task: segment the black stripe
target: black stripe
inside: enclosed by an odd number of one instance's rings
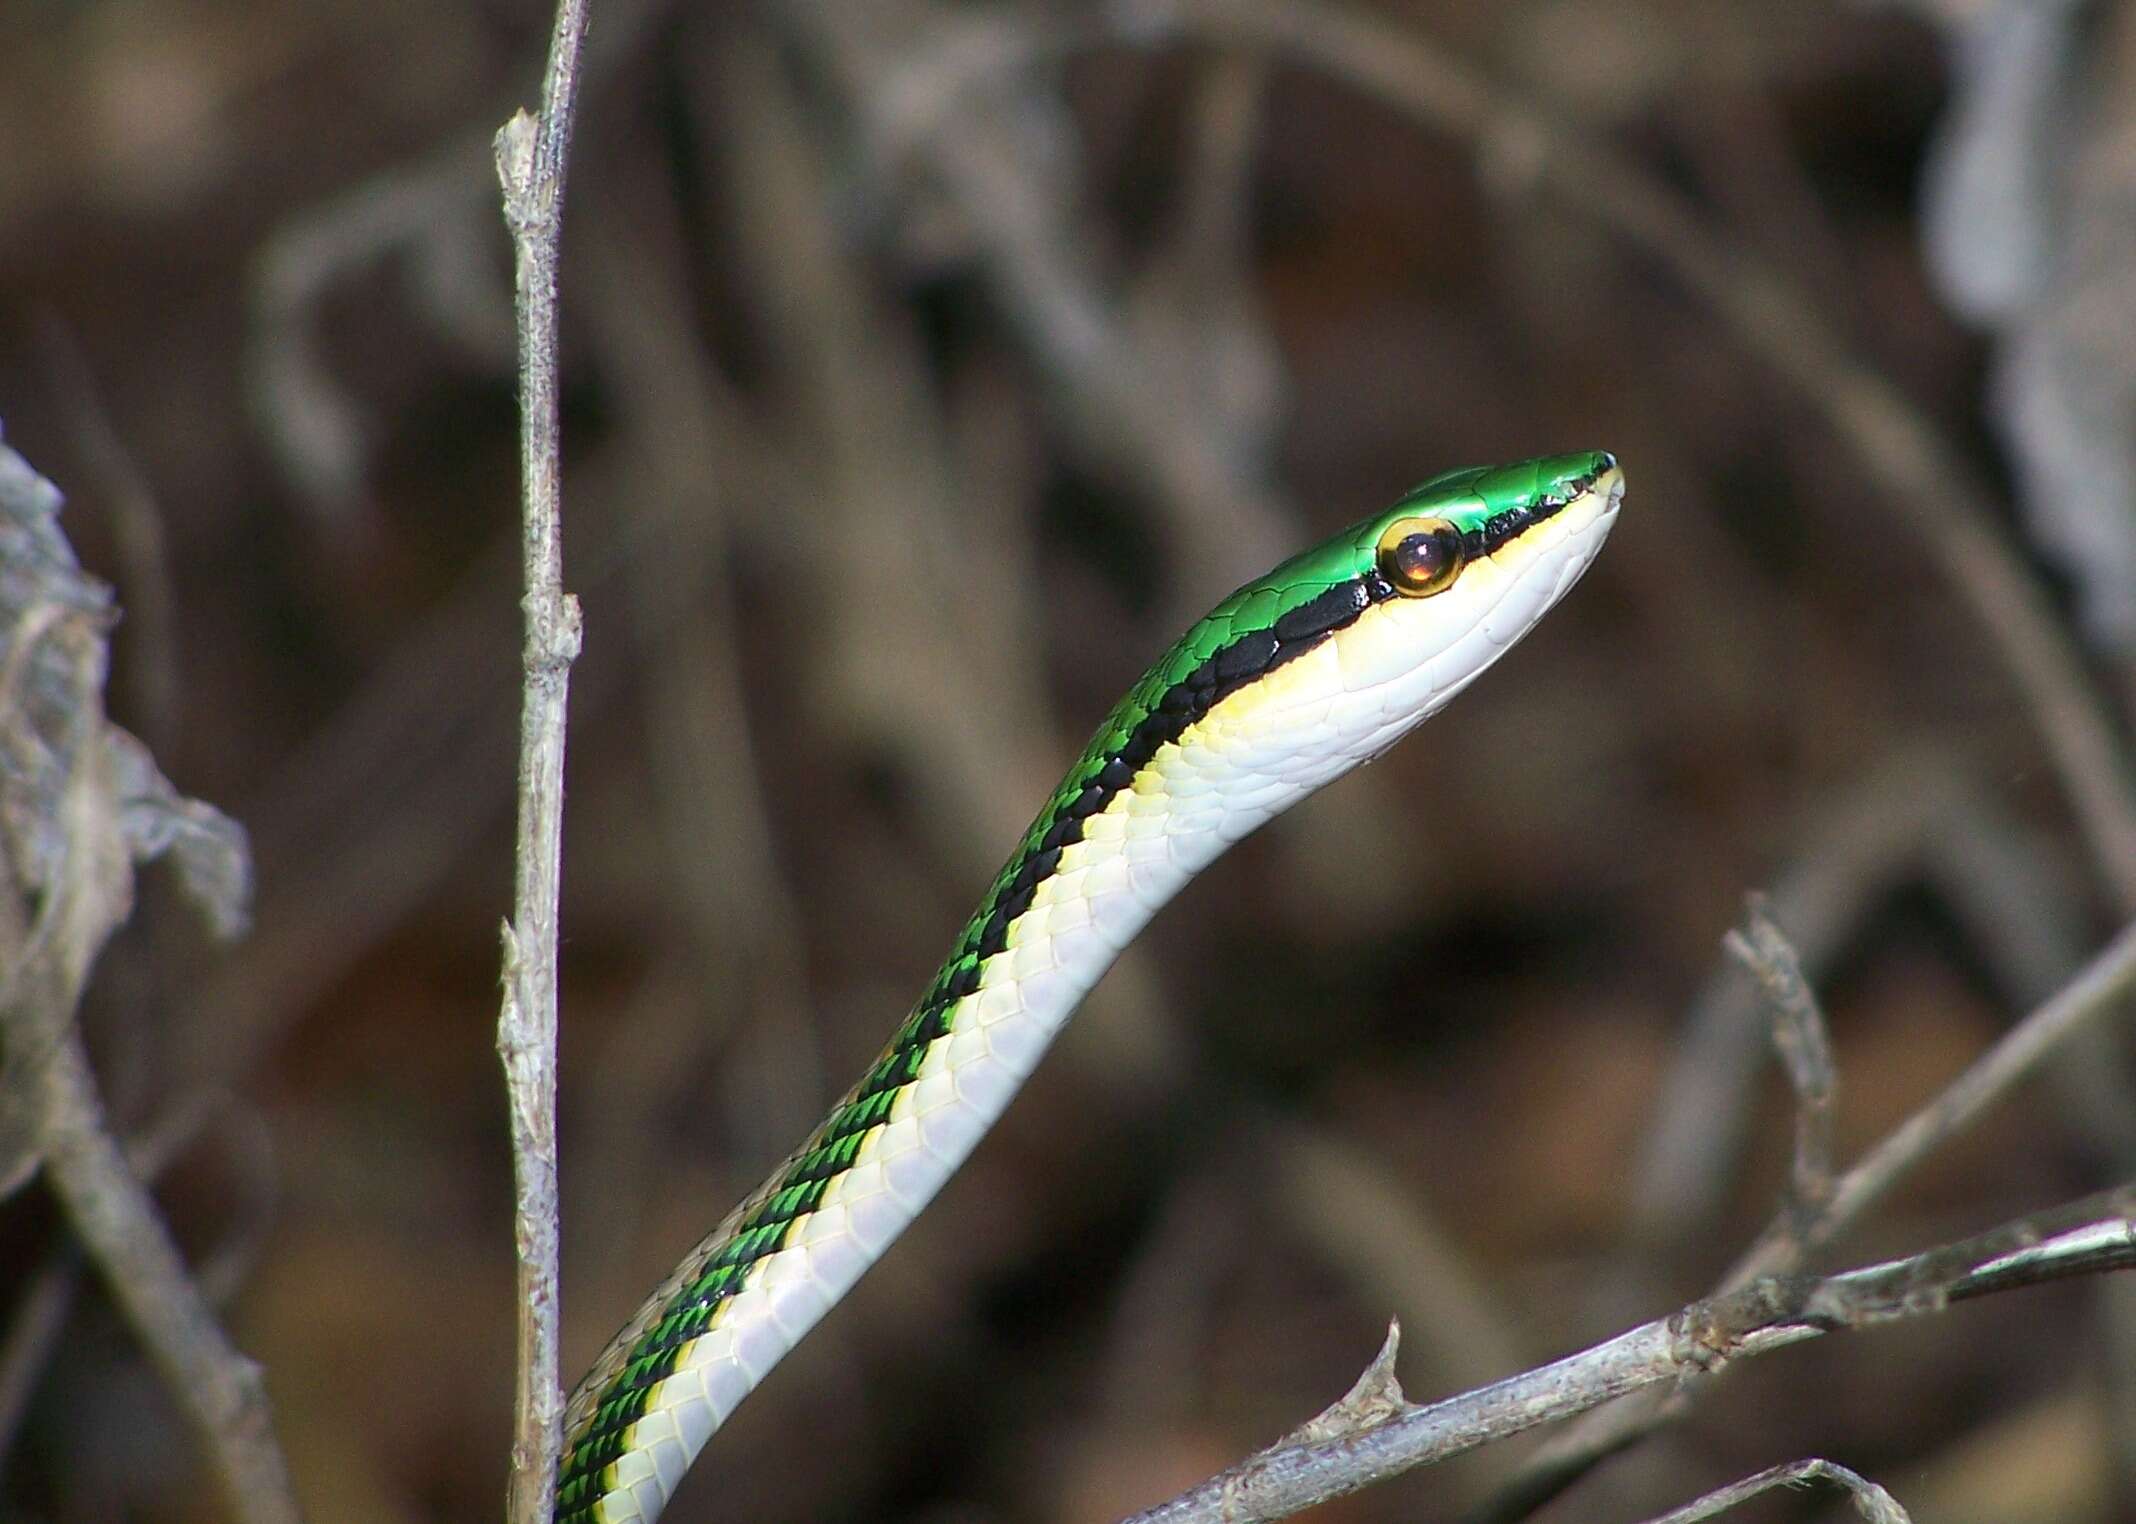
[[[949,1008],[979,986],[982,964],[1005,949],[1008,927],[1029,909],[1039,886],[1057,871],[1062,849],[1082,838],[1084,821],[1104,810],[1158,751],[1228,696],[1307,651],[1357,619],[1371,604],[1397,596],[1393,587],[1375,573],[1339,583],[1279,617],[1271,627],[1246,633],[1221,647],[1158,698],[1124,740],[1038,834],[1038,843],[1004,871],[1000,890],[973,920],[974,930],[948,962],[902,1030],[891,1054],[870,1073],[856,1102],[903,1087],[909,1059],[946,1030]]]
[[[1464,536],[1464,553],[1470,558],[1492,554],[1536,525],[1553,517],[1572,502],[1589,491],[1600,478],[1602,470],[1579,476],[1566,485],[1562,496],[1547,496],[1494,515]]]
[[[621,1454],[621,1434],[643,1411],[650,1388],[671,1370],[681,1347],[708,1325],[713,1309],[739,1289],[751,1264],[773,1251],[791,1220],[814,1208],[828,1179],[850,1167],[860,1134],[885,1119],[894,1094],[913,1081],[928,1045],[947,1032],[951,1009],[978,988],[983,963],[1003,950],[1009,925],[1028,910],[1040,885],[1057,872],[1063,848],[1082,838],[1084,821],[1103,810],[1154,756],[1226,697],[1309,650],[1396,592],[1376,572],[1338,584],[1280,617],[1270,628],[1249,632],[1223,646],[1165,693],[1038,834],[1038,844],[1020,855],[974,923],[976,930],[942,969],[888,1051],[837,1114],[838,1130],[827,1129],[715,1255],[713,1262],[663,1311],[661,1321],[632,1347],[628,1364],[585,1433],[571,1446],[563,1472],[566,1518],[591,1509],[600,1469]]]
[[[1287,645],[1310,640],[1352,623],[1374,599],[1373,591],[1364,579],[1355,579],[1335,585],[1315,598],[1279,616],[1272,627],[1272,633],[1279,642]]]

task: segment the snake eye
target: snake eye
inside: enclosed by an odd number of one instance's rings
[[[1382,576],[1404,596],[1421,597],[1435,595],[1453,584],[1464,562],[1463,536],[1459,528],[1443,518],[1404,518],[1393,523],[1383,533],[1377,545],[1377,563]]]

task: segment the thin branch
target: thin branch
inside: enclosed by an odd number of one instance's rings
[[[1759,1068],[1761,1023],[1754,984],[1726,965],[1716,968],[1691,1003],[1635,1169],[1629,1236],[1640,1262],[1657,1264],[1709,1224],[1730,1182],[1751,1108],[1744,1102]],[[1939,832],[1954,831],[1968,791],[1964,778],[1939,744],[1897,747],[1863,779],[1793,834],[1798,847],[1765,896],[1774,918],[1785,924],[1811,978],[1828,965],[1881,898],[1889,895]],[[2078,959],[2073,955],[2039,991],[2027,991],[2028,998],[2057,987]],[[1628,1284],[1645,1278],[1627,1273]]]
[[[1896,749],[1810,828],[1767,899],[1774,919],[1786,925],[1806,977],[1814,981],[1876,904],[1904,884],[1923,883],[1959,917],[1972,945],[1992,966],[1998,986],[2028,1006],[2050,997],[2083,962],[2073,931],[2083,920],[2077,887],[2045,862],[1999,796],[1973,778],[1973,769],[1928,746]],[[1635,1260],[1618,1276],[1628,1296],[1642,1281],[1638,1266],[1651,1268],[1703,1230],[1732,1172],[1749,1108],[1743,1102],[1754,1075],[1758,1030],[1755,986],[1731,968],[1712,976],[1692,1005],[1639,1165],[1633,1210]],[[2116,1042],[2111,1028],[2098,1023],[2055,1049],[2053,1077],[2071,1125],[2104,1144],[2113,1157],[2135,1157],[2136,1124],[2117,1089],[2113,1065],[2096,1057]],[[1620,1316],[1635,1309],[1612,1302]]]
[[[300,1518],[286,1464],[276,1442],[260,1368],[230,1345],[198,1287],[191,1279],[146,1189],[128,1167],[104,1120],[90,1069],[77,1033],[70,1027],[44,1068],[41,1136],[47,1172],[72,1227],[171,1391],[203,1435],[237,1516],[251,1524],[294,1524]]]
[[[2136,923],[2131,923],[2056,995],[2030,1013],[1930,1103],[1912,1115],[1835,1182],[1821,1212],[1804,1221],[1784,1211],[1721,1280],[1721,1292],[1732,1292],[1764,1276],[1795,1269],[1813,1251],[1829,1242],[1919,1162],[1969,1124],[2068,1041],[2121,1010],[2136,990]],[[1651,1431],[1669,1416],[1652,1393],[1597,1415],[1559,1435],[1532,1455],[1496,1498],[1473,1517],[1483,1521],[1519,1520],[1569,1485],[1593,1465]]]
[[[1917,1314],[1946,1302],[2063,1276],[2136,1266],[2136,1225],[2128,1221],[2136,1187],[2030,1217],[1962,1244],[1827,1279],[1771,1276],[1831,1237],[1917,1161],[2037,1065],[2063,1038],[2117,1009],[2136,985],[2136,924],[2130,926],[2060,993],[2020,1023],[1990,1053],[1836,1183],[1817,1214],[1785,1211],[1727,1278],[1715,1298],[1578,1355],[1431,1407],[1410,1409],[1396,1422],[1313,1446],[1279,1445],[1131,1523],[1273,1519],[1544,1422],[1568,1418],[1634,1393],[1641,1396],[1559,1437],[1486,1509],[1485,1518],[1515,1518],[1558,1491],[1602,1456],[1622,1447],[1661,1421],[1664,1398],[1716,1370],[1727,1358],[1845,1327]],[[1686,1333],[1701,1354],[1692,1359],[1661,1335],[1670,1328]]]
[[[56,1245],[32,1276],[0,1338],[0,1472],[6,1469],[7,1459],[43,1372],[60,1346],[85,1264],[79,1244],[69,1238]],[[229,1097],[194,1092],[167,1108],[150,1127],[126,1141],[126,1166],[144,1185],[152,1185],[229,1103]],[[235,1277],[222,1276],[223,1288],[212,1284],[217,1278],[204,1271],[194,1277],[210,1304],[218,1304],[236,1289]]]
[[[1492,1441],[1583,1412],[1618,1397],[1712,1376],[1730,1362],[1827,1334],[1930,1314],[1955,1301],[2078,1275],[2136,1268],[2136,1185],[2015,1220],[1988,1233],[1912,1256],[1828,1277],[1768,1278],[1641,1326],[1575,1355],[1455,1398],[1423,1406],[1388,1400],[1384,1350],[1366,1377],[1377,1399],[1357,1424],[1343,1425],[1341,1404],[1303,1431],[1162,1505],[1133,1516],[1126,1524],[1247,1524],[1281,1518]]]
[[[95,959],[133,908],[133,861],[169,852],[182,883],[218,928],[233,935],[244,923],[250,870],[241,830],[206,806],[178,796],[139,742],[106,720],[103,705],[109,590],[83,576],[55,522],[60,494],[0,445],[0,558],[10,563],[10,605],[0,611],[0,926],[0,1092],[78,1240],[200,1440],[237,1516],[251,1524],[293,1524],[299,1516],[259,1370],[230,1343],[192,1279],[151,1197],[110,1133],[76,1022]]]
[[[1857,1219],[1915,1165],[1968,1126],[1993,1103],[2034,1072],[2045,1059],[2076,1032],[2125,1010],[2136,995],[2136,922],[2132,922],[2057,994],[2026,1016],[1936,1098],[1907,1119],[1834,1183],[1829,1201],[1806,1235],[1804,1251],[1819,1248]],[[1772,1243],[1782,1231],[1776,1223],[1722,1283],[1731,1288],[1782,1266]]]
[[[1832,1142],[1836,1104],[1837,1080],[1825,1020],[1804,976],[1796,950],[1765,912],[1763,898],[1752,896],[1744,927],[1725,936],[1725,949],[1752,974],[1772,1011],[1774,1044],[1797,1099],[1795,1141],[1787,1217],[1807,1224],[1820,1211],[1832,1191]]]
[[[1698,1524],[1778,1486],[1799,1487],[1822,1482],[1850,1493],[1857,1513],[1871,1524],[1910,1524],[1910,1516],[1889,1492],[1850,1469],[1820,1458],[1812,1458],[1778,1465],[1708,1493],[1690,1503],[1652,1519],[1646,1524]]]
[[[514,240],[519,338],[525,637],[514,914],[504,931],[503,990],[497,1041],[506,1076],[513,1143],[518,1281],[518,1371],[508,1517],[518,1524],[544,1524],[552,1515],[564,1407],[559,1384],[559,1222],[555,1131],[558,899],[561,865],[562,790],[569,674],[582,638],[579,606],[562,588],[557,329],[557,289],[563,196],[587,0],[559,0],[538,121],[521,111],[497,134],[496,160],[507,222]]]

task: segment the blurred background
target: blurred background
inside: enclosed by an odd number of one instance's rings
[[[1446,718],[1231,854],[1144,935],[936,1209],[720,1434],[669,1519],[1072,1524],[1145,1507],[1273,1438],[1341,1394],[1399,1314],[1412,1396],[1460,1391],[1672,1310],[1710,1286],[1780,1200],[1793,1124],[1756,1004],[1718,942],[1761,888],[1830,1003],[1844,1161],[1922,1104],[2136,909],[2127,742],[2136,660],[2136,4],[1561,0],[1126,0],[1103,7],[867,0],[596,0],[565,225],[566,581],[586,608],[571,705],[562,995],[567,1378],[874,1054],[1087,728],[1186,622],[1238,582],[1446,467],[1603,446],[1626,463],[1628,511],[1578,592]],[[0,13],[0,412],[8,441],[69,493],[65,530],[122,602],[108,701],[177,783],[249,828],[259,881],[250,936],[215,947],[162,876],[102,962],[83,1018],[115,1125],[162,1142],[159,1202],[268,1388],[308,1515],[322,1521],[494,1517],[513,1392],[510,1176],[495,1036],[499,925],[509,906],[519,636],[514,329],[489,137],[537,89],[550,13],[527,0],[15,0]],[[2136,1518],[2136,1298],[2082,1281],[1761,1359],[1540,1517],[1632,1520],[1773,1462],[1819,1453],[1871,1474],[1927,1521]],[[36,1185],[0,1203],[0,1520],[225,1518],[191,1440]],[[1824,1259],[1834,1267],[1923,1247],[2136,1174],[2126,1043],[2102,1039],[1944,1149]],[[1525,1450],[1513,1443],[1322,1510],[1325,1520],[1453,1520],[1488,1496]],[[1731,1517],[1838,1518],[1841,1503],[1797,1493]]]

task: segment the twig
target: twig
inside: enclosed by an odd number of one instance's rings
[[[70,1027],[44,1069],[41,1137],[48,1175],[77,1235],[172,1392],[202,1433],[238,1517],[253,1524],[295,1524],[300,1517],[284,1459],[275,1440],[267,1397],[258,1367],[231,1346],[187,1271],[145,1188],[128,1167],[106,1126],[80,1036]]]
[[[64,1333],[85,1263],[79,1246],[71,1238],[56,1245],[32,1276],[0,1338],[0,1471],[5,1471],[7,1458],[40,1378]],[[139,1181],[152,1185],[221,1111],[229,1098],[195,1091],[168,1108],[150,1127],[127,1141],[126,1164]],[[210,1282],[216,1278],[204,1272],[196,1276],[209,1303],[218,1305],[235,1286],[233,1277],[222,1277],[228,1285],[221,1291]]]
[[[563,772],[569,673],[580,646],[581,622],[577,600],[563,591],[556,304],[563,196],[587,0],[559,0],[538,121],[521,111],[497,134],[496,160],[507,223],[514,241],[519,338],[525,635],[514,913],[503,932],[502,1000],[497,1041],[506,1076],[514,1154],[518,1303],[517,1385],[508,1517],[517,1524],[545,1524],[552,1514],[564,1408],[559,1383],[559,1221],[555,1132],[558,894],[560,881]]]
[[[1773,1012],[1773,1040],[1797,1100],[1790,1198],[1785,1216],[1806,1225],[1824,1205],[1832,1189],[1832,1144],[1837,1084],[1826,1024],[1791,944],[1768,916],[1761,896],[1752,896],[1743,929],[1732,929],[1723,940],[1727,951],[1752,973]]]
[[[2027,1077],[2063,1042],[2080,1029],[2118,1013],[2136,994],[2136,922],[2131,923],[2057,994],[2030,1013],[1931,1102],[1912,1115],[1834,1183],[1828,1203],[1807,1234],[1802,1248],[1811,1251],[1830,1241],[1920,1161],[1973,1122],[1985,1109]],[[1722,1283],[1729,1288],[1777,1267],[1773,1245],[1780,1229],[1769,1230]]]
[[[238,1517],[254,1524],[292,1524],[299,1517],[258,1369],[232,1346],[191,1278],[150,1196],[109,1132],[76,1021],[93,963],[132,909],[133,861],[169,850],[180,868],[180,880],[225,931],[243,925],[249,868],[240,830],[204,805],[178,797],[138,742],[107,720],[102,707],[109,592],[82,575],[54,521],[60,494],[0,446],[0,553],[10,563],[9,604],[0,615],[0,921],[6,944],[0,947],[0,1088],[27,1119],[28,1140],[73,1231],[201,1441]],[[35,891],[35,922],[23,924],[21,905]]]
[[[1731,1179],[1750,1109],[1743,1100],[1759,1070],[1759,1020],[1754,987],[1735,968],[1723,965],[1710,976],[1691,1004],[1635,1170],[1629,1237],[1639,1260],[1655,1264],[1708,1224]],[[1775,918],[1788,926],[1801,963],[1814,978],[1921,854],[1922,844],[1960,809],[1967,789],[1942,748],[1920,745],[1897,748],[1802,834],[1788,866],[1777,875],[1766,898]],[[2073,957],[2042,990],[2025,992],[2028,1000],[2057,986],[2077,960]]]
[[[1912,1256],[1833,1276],[1766,1279],[1641,1326],[1571,1357],[1458,1397],[1423,1406],[1381,1400],[1355,1424],[1343,1425],[1338,1407],[1301,1434],[1130,1520],[1128,1524],[1239,1524],[1279,1519],[1402,1473],[1629,1394],[1710,1376],[1732,1361],[1835,1332],[1930,1314],[1955,1301],[2076,1275],[2136,1267],[2136,1186],[2124,1188],[2016,1220],[1988,1233]]]
[[[2119,1009],[2136,989],[2136,923],[2132,923],[2062,990],[2022,1020],[1934,1100],[1907,1119],[1834,1184],[1821,1212],[1803,1222],[1783,1212],[1720,1281],[1724,1295],[1765,1276],[1792,1269],[1850,1224],[1913,1166],[1975,1119],[1991,1103],[2023,1079],[2063,1043]],[[1487,1521],[1519,1519],[1562,1490],[1594,1464],[1657,1426],[1667,1415],[1651,1393],[1578,1424],[1537,1451],[1498,1497],[1475,1517]]]
[[[1804,973],[1814,982],[1880,901],[1918,880],[1948,904],[2012,1001],[2029,1007],[2057,991],[2083,960],[2071,930],[2083,922],[2080,890],[2042,863],[2002,801],[1942,749],[1909,745],[1892,752],[1804,836],[1767,897],[1773,918],[1787,926]],[[1630,1231],[1638,1262],[1652,1267],[1705,1227],[1732,1174],[1748,1107],[1742,1102],[1756,1071],[1757,1023],[1751,983],[1726,967],[1711,977],[1693,1002],[1638,1165]],[[2060,1052],[2055,1079],[2069,1097],[2071,1121],[2136,1165],[2136,1127],[2114,1086],[2113,1070],[2081,1050],[2081,1040]],[[1643,1283],[1642,1275],[1625,1274],[1627,1287]]]
[[[1777,1486],[1799,1487],[1820,1481],[1838,1487],[1850,1493],[1857,1513],[1871,1524],[1910,1524],[1910,1516],[1886,1490],[1849,1469],[1818,1457],[1778,1465],[1715,1490],[1688,1504],[1650,1520],[1646,1524],[1698,1524]]]

